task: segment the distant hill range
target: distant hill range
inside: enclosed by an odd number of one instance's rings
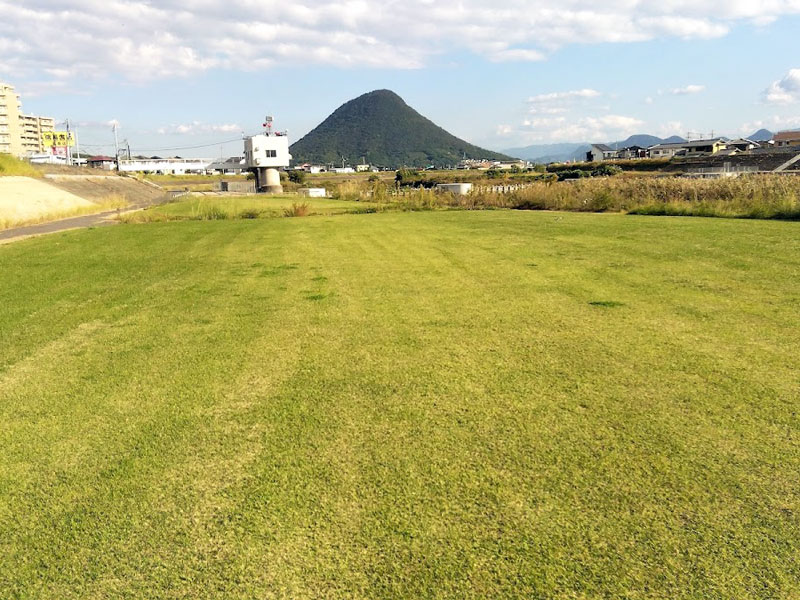
[[[311,163],[340,165],[343,159],[352,166],[361,163],[363,158],[369,164],[390,168],[456,165],[462,158],[475,159],[510,160],[509,156],[478,147],[454,136],[432,122],[407,105],[400,96],[389,90],[376,90],[349,101],[337,109],[318,126],[290,147],[294,164]]]
[[[520,148],[511,148],[503,151],[507,154],[514,157],[541,163],[577,161],[585,160],[586,153],[590,150],[591,143],[559,143],[555,144],[534,145]],[[645,148],[661,143],[679,143],[687,141],[679,136],[673,136],[666,138],[661,138],[651,135],[640,134],[631,136],[625,140],[605,143],[612,148],[623,148],[633,146],[639,146]],[[764,128],[747,137],[754,141],[766,141],[772,139],[773,133]]]

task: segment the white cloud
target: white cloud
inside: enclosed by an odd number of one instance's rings
[[[706,90],[704,85],[691,84],[684,87],[670,89],[670,94],[675,95],[687,95],[696,94]]]
[[[777,20],[777,17],[773,15],[767,15],[765,16],[761,16],[752,18],[751,21],[753,24],[759,27],[764,27],[773,23]]]
[[[494,62],[500,62],[525,61],[530,62],[541,61],[546,58],[542,52],[529,49],[514,49],[512,48],[498,51],[489,55],[488,58]]]
[[[764,101],[771,104],[792,104],[800,101],[800,69],[791,69],[782,79],[772,83],[764,93]]]
[[[531,106],[528,111],[531,114],[537,114],[554,115],[563,114],[568,112],[569,108],[565,106]]]
[[[686,39],[695,38],[705,39],[721,37],[728,33],[729,27],[725,22],[718,22],[711,18],[696,18],[667,15],[661,15],[652,17],[647,17],[640,20],[638,25],[649,31],[652,37],[674,36]]]
[[[556,49],[579,43],[594,44],[635,42],[672,37],[687,39],[721,37],[739,22],[765,24],[785,15],[800,14],[799,0],[664,0],[656,3],[639,0],[608,0],[590,5],[584,0],[509,0],[495,7],[480,0],[462,0],[456,4],[417,0],[296,0],[290,3],[276,0],[158,0],[0,0],[0,75],[26,80],[47,78],[81,80],[118,75],[132,82],[186,76],[213,69],[265,70],[278,65],[324,64],[348,68],[368,67],[405,69],[425,66],[445,54],[470,53],[491,61],[541,61]]]
[[[593,98],[598,97],[602,94],[599,91],[591,89],[581,89],[577,90],[540,94],[529,98],[528,102],[535,104],[539,104],[555,102],[567,100]]]
[[[167,127],[162,127],[156,131],[160,134],[196,134],[219,133],[237,133],[243,131],[239,124],[209,124],[198,121],[193,122],[184,124],[174,124]]]
[[[626,137],[636,133],[641,133],[640,129],[645,122],[632,116],[613,115],[589,116],[573,118],[562,116],[553,118],[539,117],[530,118],[523,121],[521,134],[527,141],[605,141]]]
[[[576,105],[601,96],[602,94],[597,90],[585,88],[585,89],[546,93],[539,94],[528,98],[528,113],[534,115],[556,115],[565,114]]]
[[[652,134],[659,137],[666,138],[676,135],[682,136],[686,136],[684,125],[679,121],[671,121],[660,124]]]

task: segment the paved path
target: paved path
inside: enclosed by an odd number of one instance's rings
[[[149,206],[163,203],[169,200],[171,196],[166,196],[153,202],[135,203],[123,210],[112,210],[94,214],[69,218],[38,224],[0,230],[0,244],[16,241],[30,237],[81,228],[104,226],[118,224],[116,217],[122,212],[141,209]]]
[[[54,233],[80,228],[111,225],[118,223],[115,219],[119,211],[113,210],[101,213],[70,218],[44,223],[8,229],[0,231],[0,244],[19,240],[32,236]]]

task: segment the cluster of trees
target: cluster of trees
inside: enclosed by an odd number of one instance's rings
[[[558,170],[556,173],[559,181],[570,179],[578,179],[588,177],[606,177],[618,175],[624,171],[618,166],[610,164],[602,164],[590,170],[577,168],[573,169]]]

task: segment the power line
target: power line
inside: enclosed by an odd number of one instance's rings
[[[198,145],[160,148],[137,148],[137,152],[158,152],[197,149],[211,147],[234,142],[239,142],[245,137],[244,133],[242,136],[222,141],[218,141],[211,143]],[[112,148],[114,144],[89,144],[83,143],[84,148]]]
[[[231,139],[207,144],[189,146],[174,147],[164,148],[151,148],[137,149],[140,151],[153,152],[166,151],[179,150],[196,149],[209,147],[216,146],[222,144],[231,143],[241,141],[244,137],[239,137]]]

